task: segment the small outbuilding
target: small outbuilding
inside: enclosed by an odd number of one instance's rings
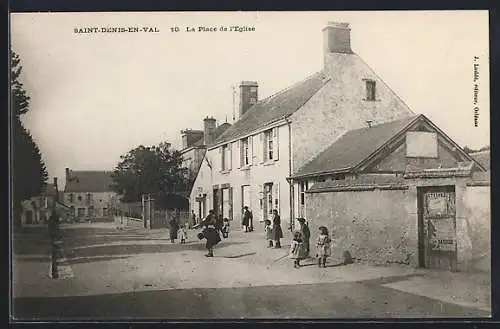
[[[304,182],[311,187],[305,193],[306,216],[314,236],[318,226],[327,226],[334,235],[334,253],[350,252],[354,259],[382,264],[400,263],[418,267],[442,269],[455,271],[470,269],[490,255],[490,186],[489,169],[468,154],[427,118],[423,114],[391,122],[375,125],[347,132],[289,179],[295,182]]]

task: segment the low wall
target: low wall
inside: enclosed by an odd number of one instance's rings
[[[491,270],[491,265],[490,261],[491,253],[491,236],[490,232],[491,224],[491,209],[490,186],[466,186],[462,195],[462,203],[464,208],[463,217],[457,219],[457,232],[458,238],[462,243],[460,253],[463,254],[459,258],[459,268],[464,269],[473,269],[487,271]]]
[[[311,193],[307,194],[307,212],[313,243],[318,234],[318,227],[322,225],[328,227],[334,238],[334,247],[333,252],[337,257],[345,251],[349,251],[353,257],[360,260],[379,264],[400,263],[418,266],[418,229],[416,191],[406,189],[402,190],[351,191],[337,192]]]

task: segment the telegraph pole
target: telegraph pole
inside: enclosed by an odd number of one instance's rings
[[[233,99],[233,125],[236,120],[235,119],[235,106],[236,108],[235,101],[236,89],[234,85],[230,86],[232,87]]]

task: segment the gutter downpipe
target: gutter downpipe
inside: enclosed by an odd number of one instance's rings
[[[289,194],[290,214],[290,220],[289,227],[293,232],[294,224],[294,182],[292,177],[291,179],[292,168],[292,149],[291,142],[292,144],[291,122],[287,119],[289,118],[284,118],[288,126],[288,131],[289,135],[288,142],[288,146],[289,168],[289,172],[288,177],[290,177],[291,178],[287,180],[289,184]]]

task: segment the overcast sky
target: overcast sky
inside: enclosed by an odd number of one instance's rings
[[[39,145],[51,177],[58,176],[63,182],[65,166],[77,170],[111,170],[117,164],[120,155],[141,144],[148,145],[170,140],[176,148],[180,146],[180,130],[185,128],[202,129],[202,119],[210,114],[220,122],[232,121],[233,105],[232,85],[238,85],[241,80],[259,81],[259,98],[264,98],[320,70],[323,64],[321,29],[330,21],[351,23],[351,46],[409,106],[414,112],[425,114],[461,146],[480,147],[489,144],[489,44],[487,11],[420,12],[351,12],[157,13],[40,13],[11,15],[11,38],[13,49],[20,54],[24,68],[22,79],[31,99],[30,111],[23,120]],[[73,33],[79,27],[155,27],[161,32],[149,33]],[[474,56],[479,57],[479,127],[474,127],[473,114],[473,72]],[[216,27],[233,25],[256,27],[254,32],[185,32],[187,27],[212,26]],[[181,32],[170,32],[177,25]]]

